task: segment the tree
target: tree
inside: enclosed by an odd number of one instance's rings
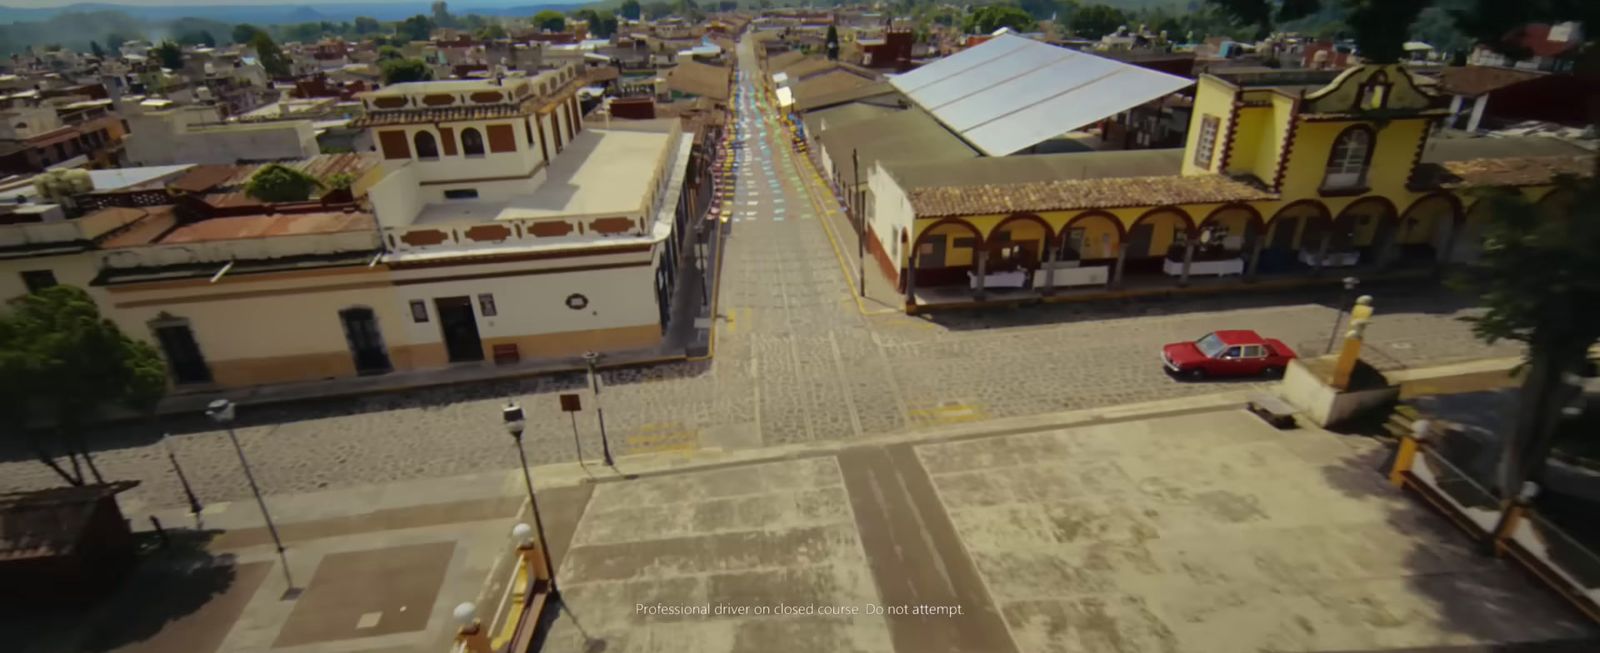
[[[1272,0],[1205,0],[1210,4],[1214,5],[1221,9],[1238,24],[1256,26],[1255,39],[1263,39],[1271,34],[1276,22],[1290,21],[1305,17],[1317,12],[1321,7],[1321,0],[1283,0],[1279,2]]]
[[[365,16],[356,16],[354,20],[352,28],[355,34],[359,35],[376,34],[382,30],[381,25],[377,19]]]
[[[618,8],[618,14],[623,18],[636,21],[641,19],[642,14],[641,6],[639,0],[624,0]]]
[[[181,68],[183,63],[183,52],[181,46],[170,40],[165,40],[152,49],[151,53],[161,64],[165,68],[175,70]]]
[[[532,17],[532,21],[535,26],[542,30],[550,32],[561,32],[565,30],[565,18],[560,12],[546,9],[540,12]]]
[[[91,41],[90,46],[91,52],[94,57],[102,59],[105,58],[105,52],[97,41]]]
[[[427,81],[432,79],[432,72],[427,63],[419,59],[389,59],[383,61],[380,66],[383,83],[387,85],[398,83],[420,81]]]
[[[233,43],[250,44],[258,33],[264,33],[264,31],[258,27],[248,24],[237,24],[232,31],[231,35]]]
[[[839,57],[840,46],[838,33],[835,26],[830,24],[826,33],[826,47],[827,57],[831,60],[837,60]]]
[[[1573,194],[1573,200],[1558,212],[1533,210],[1509,194],[1494,195],[1488,235],[1480,261],[1464,275],[1466,284],[1480,292],[1488,312],[1474,321],[1474,332],[1485,340],[1509,339],[1527,343],[1526,372],[1510,429],[1502,435],[1498,482],[1502,499],[1516,499],[1525,481],[1541,479],[1564,410],[1569,404],[1564,377],[1583,366],[1588,349],[1600,338],[1600,317],[1596,310],[1600,281],[1600,177],[1562,180],[1557,186]],[[1523,26],[1535,22],[1583,21],[1585,25],[1600,25],[1600,4],[1587,0],[1475,0],[1469,7],[1453,12],[1457,27],[1479,42],[1517,59],[1527,55],[1517,38]],[[1590,34],[1577,66],[1580,74],[1600,73],[1600,43]],[[1590,125],[1600,125],[1600,104],[1590,103]],[[1600,175],[1600,157],[1595,158],[1595,172]]]
[[[302,171],[279,164],[268,164],[253,174],[246,184],[245,191],[248,196],[266,202],[299,202],[309,200],[312,194],[321,184],[317,179]]]
[[[650,20],[654,20],[668,16],[673,13],[673,6],[665,1],[657,0],[643,5],[642,10],[645,17]]]
[[[257,57],[264,70],[272,77],[287,77],[292,73],[290,61],[267,33],[263,31],[257,31],[249,43],[250,47],[257,53]]]
[[[105,46],[111,53],[121,55],[120,47],[128,41],[127,37],[115,32],[110,32],[104,40]]]
[[[1089,38],[1099,38],[1116,30],[1127,23],[1127,18],[1125,14],[1116,8],[1101,4],[1097,4],[1080,8],[1071,15],[1068,24],[1071,30],[1077,35]]]
[[[378,59],[381,61],[404,58],[403,52],[397,47],[389,45],[379,46],[377,51]]]
[[[166,370],[158,354],[150,345],[127,338],[112,321],[102,318],[92,298],[83,289],[58,285],[11,301],[11,310],[0,315],[0,421],[21,436],[29,422],[50,422],[52,438],[34,430],[26,432],[28,443],[39,459],[72,486],[88,483],[85,471],[97,482],[104,482],[86,443],[81,427],[107,407],[116,406],[151,413],[167,388]],[[64,454],[70,469],[56,459]]]
[[[435,0],[431,5],[431,13],[434,24],[440,27],[453,27],[455,24],[455,18],[449,13],[447,3],[443,0]]]
[[[1355,37],[1358,53],[1365,61],[1383,64],[1398,62],[1405,56],[1404,45],[1410,38],[1412,24],[1416,21],[1421,11],[1434,0],[1345,0],[1348,11],[1345,21]]]
[[[396,34],[408,41],[424,41],[430,38],[434,26],[432,22],[427,16],[419,14],[396,23]]]
[[[609,11],[589,9],[582,9],[572,14],[574,19],[586,21],[590,35],[600,38],[609,38],[617,32],[618,22],[616,16]]]
[[[498,23],[491,23],[476,31],[474,36],[480,40],[493,40],[506,38],[507,33],[503,26]]]
[[[968,33],[978,33],[987,34],[998,30],[1003,27],[1008,27],[1015,31],[1026,32],[1034,29],[1036,22],[1028,13],[1013,5],[986,5],[971,13],[964,24],[964,30]]]
[[[1070,0],[1063,2],[1056,0],[1020,0],[1019,7],[1037,19],[1042,20],[1049,19],[1054,15],[1060,14],[1064,4],[1069,11],[1075,7],[1075,3]]]

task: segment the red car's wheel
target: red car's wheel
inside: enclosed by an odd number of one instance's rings
[[[1269,378],[1281,378],[1284,373],[1284,368],[1275,366],[1265,368],[1262,373],[1263,376]]]
[[[1190,380],[1202,380],[1206,378],[1207,374],[1203,368],[1197,367],[1185,370],[1182,373],[1184,377]]]

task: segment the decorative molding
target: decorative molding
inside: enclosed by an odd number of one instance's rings
[[[1287,173],[1297,136],[1302,102],[1300,98],[1295,97],[1290,111],[1289,122],[1284,142],[1280,144],[1280,154],[1277,168],[1271,187],[1273,192],[1281,193],[1283,182]]]
[[[1222,174],[1227,174],[1228,168],[1232,158],[1232,154],[1237,135],[1240,111],[1243,106],[1242,92],[1236,89],[1229,116],[1229,124],[1225,135],[1222,140],[1222,150],[1216,171]]]

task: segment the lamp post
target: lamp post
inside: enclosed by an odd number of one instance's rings
[[[1339,328],[1343,320],[1350,293],[1361,283],[1357,277],[1352,276],[1342,279],[1342,289],[1337,308],[1338,312],[1324,353],[1331,353],[1339,332]]]
[[[597,364],[601,356],[598,352],[590,351],[583,354],[583,358],[588,366],[591,381],[591,385],[595,398],[595,405],[600,433],[602,440],[602,449],[604,465],[615,467],[613,458],[609,448],[608,439],[605,427],[603,408],[599,399],[600,391],[600,385]]]
[[[296,597],[298,592],[293,583],[285,548],[254,478],[253,473],[240,443],[232,426],[236,411],[236,405],[228,399],[218,399],[209,403],[206,412],[209,417],[224,427],[229,439],[235,450],[246,479],[257,502],[278,554],[285,579],[288,587],[284,595],[285,600]]]
[[[532,515],[537,533],[544,564],[549,574],[551,594],[556,592],[555,568],[551,562],[548,546],[549,541],[546,536],[523,445],[522,436],[525,429],[525,421],[523,411],[519,405],[513,402],[509,402],[502,410],[503,423],[506,430],[515,442],[521,464],[521,470],[524,478]],[[527,534],[514,531],[513,535],[519,539],[518,545],[523,545]]]

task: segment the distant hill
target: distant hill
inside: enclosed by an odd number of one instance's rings
[[[366,16],[384,20],[400,20],[414,15],[431,13],[431,1],[413,1],[395,2],[308,2],[301,4],[263,5],[126,5],[111,3],[74,3],[44,8],[25,8],[0,5],[0,24],[16,22],[43,22],[65,13],[82,13],[102,11],[116,11],[134,15],[145,22],[155,22],[187,17],[202,18],[229,23],[275,24],[320,21],[348,21],[358,16]],[[573,10],[590,3],[568,3],[528,4],[526,0],[480,0],[448,3],[451,13],[459,15],[474,13],[489,16],[528,16],[544,9]]]

